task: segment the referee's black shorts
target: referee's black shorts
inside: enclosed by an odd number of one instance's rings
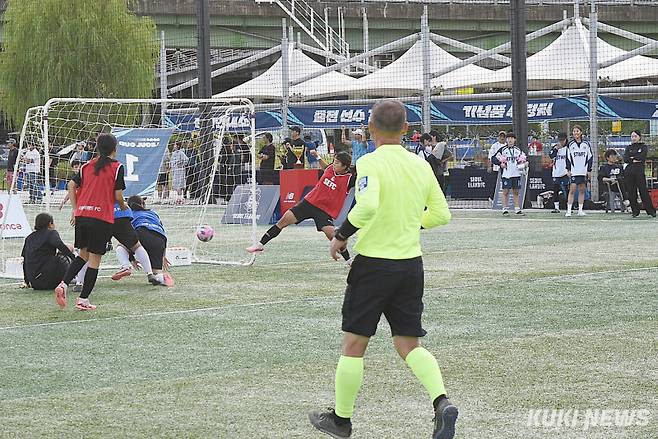
[[[390,325],[392,336],[422,337],[427,333],[422,327],[421,318],[424,307],[422,300],[424,287],[424,274],[422,257],[402,260],[373,258],[357,255],[354,259],[347,280],[347,285],[342,310],[342,331],[368,337],[375,335],[380,318],[383,313]]]
[[[297,220],[296,225],[307,219],[313,219],[315,223],[317,231],[322,231],[323,228],[327,226],[333,226],[333,220],[330,215],[307,201],[306,199],[302,199],[300,202],[290,209]]]
[[[128,249],[132,249],[138,242],[138,237],[136,232],[131,223],[131,219],[126,217],[127,218],[115,218],[113,226],[113,235],[117,240],[121,244]]]
[[[86,249],[91,253],[102,255],[106,254],[107,244],[113,234],[113,224],[95,218],[81,217],[77,217],[75,225],[75,241],[74,246],[79,249]]]

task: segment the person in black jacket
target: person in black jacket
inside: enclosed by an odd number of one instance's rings
[[[36,290],[52,290],[58,285],[75,256],[66,244],[62,242],[59,234],[55,229],[53,218],[50,214],[41,213],[36,216],[35,223],[35,231],[26,238],[22,251],[24,279],[25,284]]]
[[[609,189],[613,192],[619,193],[623,200],[624,210],[630,205],[626,189],[626,184],[624,180],[624,171],[622,166],[618,161],[619,157],[617,153],[614,149],[609,149],[605,152],[604,156],[606,163],[599,168],[598,178],[600,187],[605,187],[606,184],[609,184]]]
[[[647,214],[655,218],[656,216],[656,210],[649,195],[646,184],[646,179],[644,171],[648,148],[641,140],[641,134],[635,130],[631,132],[631,144],[626,147],[624,154],[624,160],[628,165],[624,172],[629,199],[631,205],[633,218],[639,216],[640,212],[640,207],[637,201],[637,193],[639,189],[641,199]]]

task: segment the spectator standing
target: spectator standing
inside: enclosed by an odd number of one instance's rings
[[[306,134],[304,137],[305,148],[306,152],[306,157],[308,164],[309,169],[320,169],[320,165],[317,150],[317,144],[312,141],[310,134]]]
[[[530,142],[528,146],[529,154],[532,155],[542,155],[543,147],[543,145],[537,136],[533,135]]]
[[[157,185],[158,197],[161,201],[166,200],[169,196],[169,182],[170,160],[170,154],[169,150],[167,146],[165,146],[165,150],[160,167],[157,180]]]
[[[625,174],[629,198],[631,205],[633,218],[639,216],[640,212],[640,206],[637,200],[637,192],[639,192],[644,208],[649,216],[656,217],[656,212],[646,186],[645,165],[648,147],[642,141],[641,134],[635,130],[631,132],[631,144],[626,147],[624,154],[624,160],[628,165],[625,170]]]
[[[555,213],[560,213],[559,192],[562,189],[566,195],[569,191],[569,178],[567,175],[566,158],[568,137],[566,133],[562,132],[558,134],[558,142],[554,145],[549,154],[549,157],[553,160],[552,167],[553,197],[554,209],[550,212]]]
[[[358,159],[368,153],[368,143],[364,131],[361,129],[357,129],[353,130],[352,134],[354,138],[350,141],[347,135],[347,129],[343,127],[342,132],[342,142],[344,145],[351,146],[352,160],[352,164],[356,166]]]
[[[85,149],[85,145],[84,142],[77,142],[74,151],[70,157],[69,162],[71,165],[75,162],[82,164],[88,161],[88,153]]]
[[[570,179],[570,188],[567,203],[567,210],[566,217],[571,217],[571,212],[576,190],[578,190],[578,198],[579,206],[578,215],[583,216],[587,215],[583,212],[587,182],[591,176],[593,157],[591,146],[588,140],[582,138],[583,130],[579,125],[574,125],[572,130],[573,138],[569,143],[566,158],[567,174]]]
[[[447,166],[447,162],[452,158],[452,155],[448,149],[443,135],[435,130],[433,130],[429,133],[431,137],[430,143],[432,147],[432,154],[437,160],[437,165],[434,171],[442,191],[445,195],[445,171]]]
[[[258,153],[258,157],[260,161],[260,169],[261,183],[267,185],[273,185],[274,183],[275,148],[273,141],[273,137],[271,133],[268,132],[264,133],[265,144]]]
[[[506,131],[499,131],[497,141],[493,143],[489,150],[488,156],[490,161],[489,170],[491,172],[494,174],[494,183],[491,188],[489,198],[493,200],[495,193],[498,175],[499,169],[500,171],[500,166],[492,162],[493,157],[504,147],[506,146]]]
[[[198,190],[199,169],[198,158],[198,154],[197,150],[193,145],[191,140],[185,140],[185,153],[188,158],[188,162],[186,168],[186,186],[190,199],[194,199],[199,197]]]
[[[293,169],[297,163],[298,159],[294,151],[296,148],[297,150],[301,149],[303,150],[299,159],[301,162],[301,168],[304,168],[305,164],[306,148],[304,141],[301,137],[301,129],[299,126],[295,126],[290,129],[290,138],[288,143],[287,152],[287,157],[286,157],[289,168],[286,169]]]
[[[6,174],[7,190],[9,191],[11,187],[14,175],[16,164],[18,157],[18,149],[16,145],[16,139],[10,138],[7,142],[8,148],[9,146]],[[15,186],[12,193],[16,193],[16,188]]]
[[[25,165],[26,181],[29,192],[29,203],[40,203],[42,198],[41,191],[39,185],[39,181],[41,165],[41,156],[34,143],[30,143],[28,149],[23,156],[21,160]]]
[[[174,150],[171,156],[170,162],[172,171],[172,189],[176,192],[177,196],[176,202],[183,202],[185,186],[186,183],[185,170],[189,159],[182,148],[180,142],[176,142],[174,146]]]
[[[516,145],[516,134],[509,132],[506,136],[507,145],[500,150],[492,159],[495,164],[499,165],[501,169],[502,201],[503,215],[509,215],[508,207],[509,199],[509,191],[512,190],[514,207],[517,215],[524,215],[519,198],[519,194],[521,171],[525,166],[525,155],[521,149]]]

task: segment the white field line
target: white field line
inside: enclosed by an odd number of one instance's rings
[[[190,314],[208,312],[221,311],[238,308],[249,308],[273,306],[295,303],[312,303],[317,302],[332,301],[343,297],[343,294],[318,297],[303,298],[273,301],[256,302],[240,304],[228,304],[220,306],[181,310],[162,311],[102,318],[95,319],[73,320],[57,322],[49,322],[33,324],[0,327],[0,331],[9,331],[45,327],[51,327],[94,322],[123,320],[176,315]],[[573,274],[569,275],[554,275],[534,278],[529,280],[530,282],[565,278],[582,277],[604,274],[609,274],[623,272],[630,272],[649,271],[658,269],[658,267],[647,267],[645,268],[611,270]],[[426,288],[425,291],[442,291],[454,289],[474,288],[480,286],[490,285],[490,283],[482,282],[468,285],[459,285],[448,287],[442,287]]]

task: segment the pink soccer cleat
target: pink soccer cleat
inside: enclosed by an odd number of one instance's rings
[[[89,298],[85,299],[78,297],[75,305],[76,309],[83,311],[91,311],[96,310],[96,306],[90,303]]]
[[[124,268],[126,267],[122,268],[114,274],[111,277],[112,280],[117,281],[132,274],[132,272],[130,268]]]
[[[61,283],[55,288],[55,298],[56,302],[62,309],[66,307],[67,303],[66,296],[68,286],[63,282],[59,282]]]
[[[264,245],[259,242],[247,248],[246,247],[246,251],[250,253],[259,253],[264,251]]]

